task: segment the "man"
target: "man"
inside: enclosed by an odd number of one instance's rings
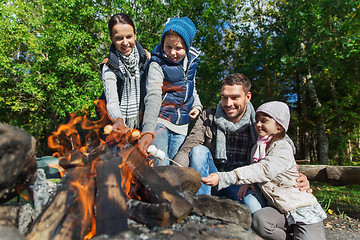
[[[189,166],[200,172],[202,177],[207,176],[211,173],[219,171],[230,171],[234,169],[251,163],[250,153],[253,146],[257,140],[257,135],[255,131],[255,111],[251,103],[251,82],[244,74],[236,73],[227,76],[223,79],[221,87],[221,100],[216,109],[208,109],[203,111],[189,135],[174,159],[177,162],[184,166]],[[232,185],[218,192],[209,186],[203,184],[197,194],[211,194],[228,197],[228,198],[242,202],[249,206],[251,214],[253,213],[266,205],[266,201],[263,197],[259,188],[255,185],[244,185],[240,186]],[[299,184],[294,187],[301,187],[300,190],[307,190],[311,192],[307,178],[303,175],[298,180]]]

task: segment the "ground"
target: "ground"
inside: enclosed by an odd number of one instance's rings
[[[329,240],[347,240],[356,239],[356,240],[360,239],[360,221],[359,219],[355,219],[345,215],[337,215],[333,214],[333,215],[328,214],[328,218],[324,220],[325,229],[326,233],[326,239]]]

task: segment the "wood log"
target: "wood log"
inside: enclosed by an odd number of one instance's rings
[[[307,176],[309,181],[317,181],[329,183],[334,186],[340,186],[356,184],[360,184],[360,167],[356,166],[339,166],[317,165],[299,165],[300,172]]]
[[[126,207],[126,200],[127,198],[122,189],[121,184],[122,179],[120,167],[122,161],[120,157],[114,157],[110,150],[101,156],[99,161],[96,164],[96,178],[97,192],[95,201],[96,223],[96,235],[107,234],[105,235],[113,236],[119,234],[119,233],[128,229]]]
[[[192,205],[183,197],[179,193],[175,188],[170,185],[166,179],[160,177],[149,165],[146,161],[145,156],[143,156],[138,147],[134,147],[125,152],[122,153],[123,161],[123,166],[124,176],[127,182],[125,189],[126,192],[130,198],[150,203],[160,203],[169,202],[171,211],[177,222],[181,221],[192,211]]]
[[[36,140],[22,129],[5,124],[0,123],[0,194],[0,203],[4,203],[18,195],[29,186],[35,182],[36,178],[37,165],[36,158]]]
[[[57,232],[60,228],[66,217],[76,202],[75,200],[78,196],[78,190],[71,187],[71,184],[76,181],[79,181],[83,186],[89,180],[88,175],[90,168],[88,167],[75,167],[67,170],[63,178],[60,186],[51,202],[45,207],[43,211],[36,220],[27,235],[27,240],[49,239],[53,239]]]
[[[147,203],[133,199],[127,200],[127,211],[129,218],[146,225],[150,228],[157,227],[167,228],[173,224],[176,219],[172,215],[170,211],[170,203],[159,203],[161,204]]]
[[[95,221],[93,206],[94,206],[95,192],[95,177],[89,177],[84,186],[77,182],[72,184],[73,188],[77,188],[79,192],[78,197],[75,201],[74,205],[66,216],[61,224],[57,229],[56,233],[52,237],[53,240],[65,240],[69,239],[73,240],[84,239],[85,235],[91,234],[91,236],[95,235],[94,231],[90,233],[92,227],[95,228],[94,219]]]

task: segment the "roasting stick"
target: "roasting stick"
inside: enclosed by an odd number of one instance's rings
[[[182,165],[171,159],[165,156],[165,154],[162,150],[158,149],[157,149],[155,145],[150,145],[148,149],[147,148],[148,153],[152,154],[153,156],[158,158],[162,163],[164,165],[165,165],[162,160],[165,159],[169,160],[170,161],[181,167],[183,167]]]
[[[159,159],[164,166],[165,166],[164,162],[161,160],[166,159],[172,162],[181,167],[183,167],[182,165],[171,159],[165,156],[165,154],[162,150],[158,149],[157,149],[155,145],[150,145],[148,149],[147,148],[148,153],[152,154],[155,157]],[[104,133],[106,134],[110,134],[112,131],[113,130],[113,126],[111,125],[106,125],[104,128]],[[132,134],[133,136],[131,137],[135,138],[139,136],[138,131]]]

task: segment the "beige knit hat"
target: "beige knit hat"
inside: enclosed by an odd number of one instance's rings
[[[256,111],[256,115],[258,112],[262,112],[270,116],[287,131],[289,126],[290,118],[290,111],[288,106],[286,103],[278,101],[272,101],[262,104]]]

